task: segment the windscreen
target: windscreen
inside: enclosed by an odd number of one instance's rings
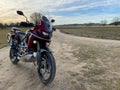
[[[46,16],[42,16],[42,20],[44,23],[46,28],[50,33],[52,30],[52,26],[50,21]]]

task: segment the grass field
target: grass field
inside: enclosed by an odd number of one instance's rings
[[[64,33],[69,34],[75,35],[83,37],[96,38],[105,39],[120,40],[120,27],[116,27],[115,26],[111,27],[56,27],[61,30],[60,31]]]
[[[0,48],[4,47],[8,45],[6,38],[7,33],[11,32],[10,31],[10,28],[6,28],[4,29],[0,29]]]

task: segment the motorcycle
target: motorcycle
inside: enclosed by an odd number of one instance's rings
[[[9,56],[10,60],[13,64],[17,64],[18,62],[22,60],[26,62],[33,62],[37,67],[37,69],[38,75],[43,84],[48,85],[46,84],[50,84],[53,80],[55,76],[56,70],[56,65],[54,57],[51,50],[49,48],[53,31],[56,29],[52,28],[52,23],[56,20],[49,20],[46,16],[42,16],[41,19],[41,21],[44,27],[42,28],[40,28],[40,25],[42,24],[36,25],[34,25],[33,30],[38,29],[38,33],[31,32],[33,31],[31,30],[29,30],[25,33],[21,30],[18,28],[14,27],[11,29],[11,33],[8,33],[7,38],[7,40],[10,46]],[[31,23],[29,23],[27,18],[22,11],[17,11],[17,14],[20,15],[24,16],[26,18],[26,22],[22,22],[21,25],[31,25]],[[32,42],[31,50],[30,51],[28,50],[29,42]],[[34,37],[32,41],[31,41],[30,37]]]

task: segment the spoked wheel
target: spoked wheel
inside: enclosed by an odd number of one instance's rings
[[[41,59],[38,64],[38,74],[41,80],[45,85],[50,84],[53,80],[55,76],[56,71],[56,67],[55,60],[52,54],[47,52],[45,52],[41,54],[41,56],[42,54]]]
[[[14,48],[10,48],[10,50],[9,54],[10,60],[13,64],[17,64],[19,61],[19,59],[17,59],[17,50]]]

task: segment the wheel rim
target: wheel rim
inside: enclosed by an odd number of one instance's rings
[[[48,56],[43,55],[45,56],[42,58],[40,69],[39,68],[40,76],[41,76],[43,80],[48,80],[51,74],[51,65],[47,57]]]

